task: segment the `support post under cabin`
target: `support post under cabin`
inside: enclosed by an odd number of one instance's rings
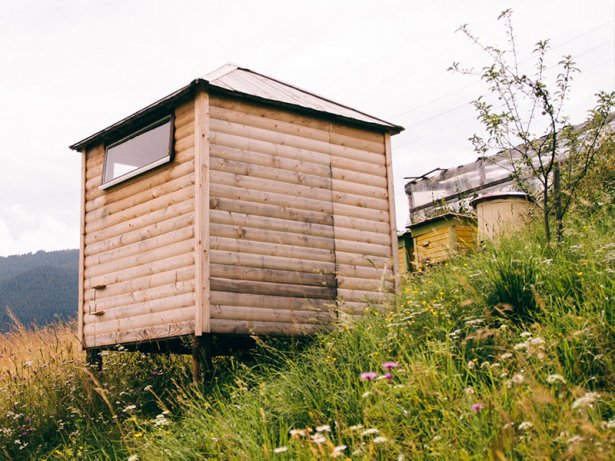
[[[202,383],[211,377],[212,365],[212,352],[211,335],[207,334],[205,335],[193,337],[192,362],[192,373],[193,383],[196,384]]]
[[[95,367],[98,372],[102,372],[103,366],[103,357],[102,359],[101,349],[97,348],[91,348],[86,350],[86,365],[89,367]]]

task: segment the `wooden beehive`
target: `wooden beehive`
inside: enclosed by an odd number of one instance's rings
[[[476,246],[477,236],[476,219],[470,216],[449,212],[409,226],[413,241],[414,261],[415,270],[420,269],[445,261],[454,255],[463,253]]]
[[[408,231],[398,234],[398,254],[400,274],[404,274],[413,270],[414,253],[412,235],[411,237],[411,232]]]
[[[484,195],[479,196],[471,201],[471,206],[476,209],[478,224],[478,239],[480,242],[489,241],[497,242],[502,234],[510,234],[524,228],[528,223],[530,219],[531,201],[528,195],[522,192],[504,192]]]
[[[391,170],[390,136],[401,128],[249,70],[228,65],[70,147],[82,153],[82,211],[78,335],[83,348],[96,349],[122,344],[140,344],[192,335],[305,334],[330,323],[339,315],[356,315],[371,301],[381,302],[386,292],[393,289],[397,263],[397,246]],[[169,151],[161,148],[169,136]]]

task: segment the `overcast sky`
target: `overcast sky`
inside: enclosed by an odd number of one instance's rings
[[[450,167],[476,160],[468,138],[480,128],[468,103],[486,90],[478,81],[446,72],[453,60],[479,68],[487,62],[456,29],[466,23],[489,43],[504,43],[503,29],[496,19],[502,10],[511,6],[522,60],[529,56],[535,41],[550,37],[554,62],[563,54],[572,54],[583,72],[578,76],[568,108],[573,120],[582,121],[598,89],[611,90],[615,87],[615,3],[611,0],[558,0],[526,1],[466,0],[398,1],[376,0],[245,1],[18,0],[0,0],[0,255],[78,247],[80,167],[80,157],[66,146],[115,122],[229,61],[287,82],[405,127],[406,131],[392,139],[398,228],[402,230],[407,220],[407,203],[404,193],[404,177],[420,175],[435,167]]]

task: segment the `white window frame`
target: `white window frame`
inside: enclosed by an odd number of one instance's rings
[[[105,190],[109,188],[155,168],[161,165],[172,162],[174,158],[174,116],[170,114],[138,130],[133,132],[127,136],[106,146],[105,147],[103,169],[101,174],[103,183],[98,189]],[[104,181],[109,149],[115,147],[159,126],[166,124],[170,121],[169,139],[168,154],[164,157],[142,166],[136,169],[105,182]]]

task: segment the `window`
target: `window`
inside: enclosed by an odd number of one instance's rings
[[[168,162],[172,161],[173,153],[173,119],[170,115],[106,147],[102,185],[100,189],[105,189]]]

